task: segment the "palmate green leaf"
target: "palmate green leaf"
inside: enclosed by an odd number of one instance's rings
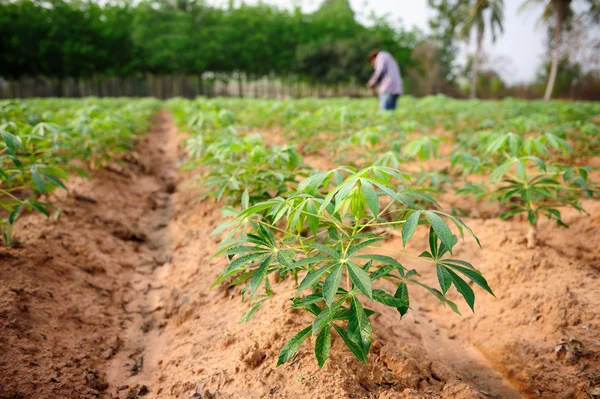
[[[263,253],[254,253],[242,256],[241,256],[232,261],[210,287],[213,288],[228,278],[235,274],[244,269],[246,264],[252,261],[256,261],[259,257],[267,256]]]
[[[281,350],[278,359],[276,367],[278,367],[291,359],[295,356],[299,349],[301,345],[311,333],[311,326],[308,326],[293,337],[287,342]]]
[[[319,187],[326,179],[331,177],[332,171],[327,172],[321,172],[314,174],[300,182],[297,188],[297,191],[302,192],[307,192],[313,194],[317,192]]]
[[[268,256],[255,271],[250,281],[251,297],[255,294],[256,291],[263,281],[266,275],[267,275],[268,269],[271,263],[272,256]]]
[[[332,268],[332,265],[327,265],[320,268],[321,269],[314,270],[308,273],[299,285],[296,296],[300,294],[303,290],[316,284],[324,274]]]
[[[398,285],[398,286],[396,291],[394,295],[394,297],[406,303],[405,304],[405,305],[398,307],[397,307],[399,314],[400,312],[400,317],[404,316],[407,312],[409,308],[410,304],[407,284],[403,282]]]
[[[514,163],[514,159],[510,159],[499,166],[491,172],[489,178],[490,184],[494,185],[497,184],[508,171],[513,164]]]
[[[293,256],[294,258],[294,251],[292,250],[278,250],[277,253],[276,259],[279,264],[285,268],[283,269],[288,269],[293,265],[294,261]]]
[[[10,213],[8,218],[9,224],[13,225],[20,214],[24,206],[24,205],[23,201],[22,203],[18,204]]]
[[[308,213],[306,216],[307,223],[312,232],[316,235],[317,233],[318,228],[319,224],[318,210],[314,202],[312,201],[307,201],[305,208]]]
[[[350,338],[360,346],[366,359],[372,342],[372,327],[367,315],[358,299],[354,296],[351,297],[350,316],[348,323],[348,330]]]
[[[306,265],[312,265],[317,264],[321,262],[329,261],[330,262],[335,260],[337,260],[330,257],[314,256],[316,257],[311,257],[300,259],[292,263],[286,270],[294,270],[299,269]]]
[[[370,299],[373,300],[372,291],[372,282],[368,274],[361,268],[351,262],[346,262],[347,270],[352,281],[354,285]]]
[[[329,325],[334,319],[336,315],[338,310],[346,299],[346,295],[336,301],[332,306],[328,308],[324,308],[318,315],[313,322],[312,327],[312,334],[315,335],[323,328]]]
[[[336,295],[342,279],[342,265],[338,264],[329,275],[325,280],[323,286],[323,296],[326,302],[328,307],[331,307],[334,299]]]
[[[386,255],[374,254],[363,254],[361,255],[357,255],[352,258],[354,259],[358,258],[362,259],[366,259],[383,263],[385,266],[386,264],[396,267],[400,272],[405,270],[404,266],[397,261],[397,260],[392,257]]]
[[[438,281],[443,294],[445,295],[452,283],[451,277],[445,267],[440,264],[436,263],[436,269]]]
[[[474,304],[475,298],[474,293],[470,286],[461,278],[457,274],[450,270],[446,269],[451,278],[454,285],[458,292],[462,295],[473,312],[474,310]]]
[[[345,344],[355,356],[359,361],[365,365],[367,364],[367,354],[365,354],[360,346],[351,339],[347,331],[335,324],[331,324],[340,336]]]
[[[14,154],[17,147],[21,148],[20,147],[19,141],[16,136],[4,130],[1,130],[0,133],[5,142],[7,146],[8,151],[10,154]]]
[[[48,208],[51,206],[48,204],[36,201],[28,201],[28,204],[35,209],[46,216],[46,217],[50,217],[50,212],[49,214]]]
[[[363,196],[366,203],[368,207],[371,211],[374,216],[377,216],[379,213],[379,200],[377,194],[374,189],[372,185],[368,180],[364,179],[360,179],[361,187]]]
[[[41,172],[41,175],[48,181],[56,186],[63,188],[65,190],[67,190],[67,187],[56,177],[44,172]]]
[[[437,215],[431,211],[424,211],[425,214],[430,223],[433,230],[437,236],[449,251],[452,255],[453,236],[451,231],[446,223]]]
[[[310,243],[306,245],[310,248],[316,249],[320,251],[321,252],[331,255],[334,259],[339,259],[340,255],[335,249],[319,243]]]
[[[396,308],[402,308],[408,306],[407,301],[403,299],[397,298],[380,289],[374,289],[373,292],[373,296],[376,301],[388,306]]]
[[[319,294],[312,294],[305,297],[299,298],[293,298],[292,300],[293,304],[292,304],[291,308],[298,308],[307,306],[318,303],[324,300],[323,296],[320,292]]]
[[[402,236],[403,246],[405,247],[407,243],[412,237],[416,231],[417,226],[421,215],[421,211],[416,211],[407,218],[405,223],[402,229]]]
[[[369,276],[372,281],[388,276],[392,271],[396,270],[396,267],[392,265],[386,265],[382,267],[381,267],[375,271],[370,274]]]
[[[319,368],[322,368],[329,356],[331,348],[331,332],[329,327],[327,327],[322,329],[317,338],[315,344],[315,355],[318,362]]]
[[[495,296],[495,295],[489,286],[486,279],[484,278],[480,272],[471,268],[462,267],[452,263],[447,260],[443,260],[443,264],[461,273],[467,277],[486,291],[492,295]]]
[[[249,193],[247,187],[242,194],[241,199],[242,208],[244,209],[248,209],[249,207]]]
[[[35,185],[41,194],[45,192],[45,184],[41,176],[37,170],[32,168],[31,171],[30,169],[32,179]]]
[[[364,248],[365,248],[377,242],[385,240],[385,238],[383,237],[373,237],[375,238],[370,238],[364,241],[357,244],[352,245],[347,251],[346,256],[350,256]],[[356,239],[356,236],[351,237]]]

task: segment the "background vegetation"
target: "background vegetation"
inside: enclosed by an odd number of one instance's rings
[[[392,53],[403,70],[408,92],[415,95],[442,93],[459,97],[470,93],[484,98],[514,95],[525,97],[540,97],[551,69],[557,33],[552,22],[552,9],[540,9],[549,26],[548,65],[541,68],[539,83],[525,87],[509,88],[485,59],[485,51],[479,41],[475,55],[465,68],[459,68],[457,61],[458,43],[474,31],[479,35],[492,28],[501,34],[504,1],[442,0],[427,0],[433,11],[428,35],[416,30],[410,30],[386,20],[373,18],[367,26],[358,22],[347,0],[325,0],[314,13],[305,13],[299,7],[287,10],[264,4],[215,7],[196,0],[161,0],[90,2],[75,0],[0,0],[0,97],[113,95],[154,96],[162,97],[207,95],[239,95],[259,97],[290,97],[341,95],[368,95],[364,83],[372,71],[364,56],[373,48],[383,48]],[[598,72],[571,54],[573,46],[563,46],[560,52],[563,62],[558,63],[555,96],[593,99],[598,96]],[[565,35],[584,24],[570,11],[559,30]],[[596,23],[598,18],[586,19],[588,24]],[[598,10],[591,8],[588,14],[594,16]]]

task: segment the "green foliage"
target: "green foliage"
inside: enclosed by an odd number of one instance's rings
[[[47,201],[41,201],[42,196],[46,198],[58,188],[67,190],[64,184],[71,172],[87,176],[87,172],[81,168],[82,162],[92,167],[99,166],[122,152],[133,148],[133,138],[145,128],[148,119],[158,106],[158,102],[151,100],[132,101],[127,100],[87,100],[83,101],[63,100],[0,101],[0,206],[3,212],[0,222],[3,242],[7,245],[13,244],[13,227],[16,220],[25,211],[35,210],[49,217],[53,206]]]
[[[215,177],[214,187],[226,187],[223,192],[208,190],[204,194],[217,196],[229,204],[223,207],[224,222],[214,233],[223,234],[218,254],[227,258],[227,264],[213,285],[242,286],[242,298],[252,306],[241,320],[248,321],[279,289],[277,282],[296,282],[290,307],[303,310],[313,319],[283,347],[278,360],[278,366],[293,358],[310,335],[318,365],[322,367],[331,352],[331,335],[337,334],[358,360],[366,364],[371,343],[373,302],[397,309],[400,317],[409,312],[412,289],[425,289],[458,314],[458,306],[446,296],[455,290],[472,310],[475,305],[475,285],[493,295],[485,278],[469,262],[455,258],[458,236],[473,233],[457,216],[441,212],[436,201],[442,191],[498,202],[503,211],[497,215],[505,218],[524,213],[533,224],[541,217],[549,217],[562,226],[560,209],[566,206],[581,210],[580,197],[594,195],[597,190],[590,178],[591,167],[572,166],[574,148],[587,147],[590,155],[599,153],[595,135],[600,108],[594,103],[528,102],[515,100],[462,102],[442,97],[430,97],[420,100],[404,97],[395,113],[369,112],[369,101],[348,99],[283,101],[223,99],[173,100],[168,103],[178,121],[191,135],[187,142],[190,165],[205,180]],[[305,153],[314,152],[325,158],[333,154],[346,166],[324,171],[309,170],[300,163],[278,164],[271,158],[282,151],[292,151],[294,145]],[[405,247],[418,236],[418,229],[428,229],[428,250],[414,254],[386,244],[387,234],[395,228]],[[291,147],[268,146],[259,135],[237,133],[241,130],[278,126]],[[436,287],[425,285],[417,272],[404,266],[407,256],[432,265],[438,280]],[[227,166],[229,159],[251,171],[243,180],[237,177],[237,169]],[[284,173],[286,184],[265,183],[272,172]],[[233,179],[239,183],[234,189],[227,183]],[[412,173],[399,172],[406,166]]]
[[[401,316],[409,309],[408,284],[426,289],[458,313],[458,307],[444,295],[452,283],[470,306],[474,308],[474,293],[459,273],[492,293],[482,275],[466,262],[445,257],[453,248],[457,241],[443,217],[452,222],[460,233],[471,232],[458,218],[438,211],[419,211],[412,208],[414,193],[409,188],[400,188],[399,183],[408,184],[408,176],[396,170],[384,167],[373,166],[359,171],[343,168],[314,174],[303,181],[287,197],[277,197],[251,206],[236,215],[229,227],[245,233],[230,236],[222,242],[219,253],[227,255],[231,261],[214,284],[230,281],[231,285],[245,285],[244,292],[249,293],[248,301],[254,301],[259,287],[265,285],[265,292],[269,291],[268,274],[275,274],[281,280],[289,276],[300,281],[296,293],[292,298],[292,308],[301,308],[315,317],[312,326],[302,331],[289,341],[282,350],[278,364],[288,361],[298,349],[299,345],[311,332],[316,337],[315,354],[321,368],[329,354],[332,327],[361,362],[366,363],[371,341],[372,329],[370,317],[374,313],[364,306],[365,301],[375,301],[397,309]],[[419,282],[416,270],[408,270],[395,258],[405,253],[385,247],[384,238],[372,231],[382,226],[401,228],[405,245],[411,239],[420,223],[430,225],[430,252],[421,253],[422,259],[435,265],[449,280],[442,283],[439,290]],[[401,206],[395,210],[404,214],[393,222],[387,222],[384,217],[393,202]],[[378,280],[386,280],[396,287],[391,293],[377,285]],[[379,254],[383,251],[395,253],[395,257]]]
[[[415,44],[415,32],[392,28],[392,24],[380,20],[368,27],[358,23],[347,2],[328,1],[315,13],[302,13],[299,8],[291,11],[265,4],[219,7],[198,1],[157,1],[92,3],[88,2],[20,0],[0,2],[0,76],[11,79],[23,77],[48,78],[60,81],[66,78],[136,77],[151,74],[163,75],[180,74],[195,76],[210,72],[215,79],[238,77],[240,73],[252,78],[276,75],[281,78],[326,83],[348,82],[364,79],[371,72],[365,56],[374,47],[386,47],[403,65],[410,64],[410,56]]]

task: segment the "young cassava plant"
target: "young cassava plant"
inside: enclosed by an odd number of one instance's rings
[[[390,167],[372,166],[359,171],[343,167],[327,172],[318,172],[302,181],[291,194],[250,205],[247,191],[243,195],[241,211],[228,210],[233,217],[224,227],[230,231],[217,254],[227,256],[228,264],[213,285],[226,283],[242,286],[243,299],[254,304],[242,320],[248,320],[274,292],[269,276],[276,275],[278,282],[290,278],[295,280],[297,288],[290,298],[290,308],[305,310],[312,320],[286,343],[280,351],[277,366],[292,359],[308,336],[316,336],[314,351],[319,367],[323,366],[331,353],[331,334],[337,334],[358,360],[366,364],[372,340],[371,303],[376,302],[396,309],[401,317],[410,309],[409,291],[413,288],[425,289],[458,314],[458,306],[445,296],[453,286],[465,300],[470,308],[474,309],[475,293],[467,281],[471,281],[493,295],[483,275],[469,263],[452,257],[453,249],[458,240],[452,233],[447,221],[451,222],[462,237],[465,230],[477,240],[472,231],[458,218],[440,211],[415,209],[413,200],[423,198],[410,188],[409,176]],[[431,287],[420,281],[417,271],[404,266],[401,260],[413,255],[386,245],[384,236],[374,233],[382,228],[400,228],[404,247],[420,225],[429,226],[428,250],[421,253],[417,258],[435,268],[440,288]],[[395,217],[385,217],[392,207]]]

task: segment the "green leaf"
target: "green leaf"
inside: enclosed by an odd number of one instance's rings
[[[332,307],[331,306],[336,295],[342,279],[342,265],[338,264],[329,275],[325,280],[323,286],[323,296],[326,302],[328,307]]]
[[[374,289],[373,292],[373,296],[375,300],[387,306],[398,308],[402,308],[408,306],[407,301],[403,299],[397,298],[380,289]]]
[[[290,268],[293,264],[294,262],[293,258],[294,254],[294,251],[290,250],[291,251],[285,250],[279,250],[277,253],[277,262],[281,265],[286,269]]]
[[[311,193],[314,193],[321,184],[332,172],[319,172],[305,179],[298,184],[297,191],[301,192],[304,191]]]
[[[10,213],[8,218],[9,224],[13,225],[23,209],[24,203],[21,203],[15,207],[11,213]]]
[[[331,269],[332,265],[326,265],[319,269],[309,272],[305,277],[300,284],[296,295],[298,295],[305,289],[312,286],[317,283],[320,279],[327,271]]]
[[[425,214],[437,236],[442,242],[452,255],[453,236],[451,231],[446,223],[438,216],[434,213],[430,211],[425,211]]]
[[[436,264],[436,268],[438,281],[443,294],[446,294],[452,283],[452,281],[450,275],[449,275],[447,270],[440,264]]]
[[[330,353],[331,347],[331,332],[329,327],[327,327],[322,329],[316,340],[315,345],[315,355],[318,362],[319,368],[322,368],[325,362],[328,358]]]
[[[37,210],[41,213],[48,217],[51,215],[46,207],[50,205],[43,203],[35,201],[30,201],[29,203],[33,208]]]
[[[314,202],[310,201],[309,201],[306,206],[306,211],[310,214],[307,214],[306,219],[309,226],[309,227],[313,233],[313,234],[317,234],[317,230],[319,225],[319,217],[317,216],[318,210]]]
[[[374,281],[385,276],[387,276],[394,270],[396,270],[396,267],[392,265],[386,265],[381,267],[377,270],[373,272],[369,275],[371,280]]]
[[[311,333],[311,326],[308,326],[293,337],[287,342],[281,350],[279,355],[278,360],[276,367],[278,367],[284,363],[288,361],[294,357],[298,351],[301,345]]]
[[[406,303],[406,305],[397,308],[399,312],[401,317],[405,315],[407,312],[409,308],[410,303],[409,301],[409,297],[407,285],[406,283],[402,282],[397,288],[396,293],[395,291],[394,297],[399,299]]]
[[[57,178],[56,177],[46,173],[42,172],[41,174],[50,182],[55,185],[64,189],[67,190],[66,186]]]
[[[332,256],[333,258],[338,259],[340,258],[340,254],[334,249],[322,244],[318,243],[311,243],[307,245],[307,246],[311,248],[319,250],[321,252],[326,253]]]
[[[362,255],[358,255],[353,257],[353,259],[357,258],[373,260],[374,261],[378,261],[384,264],[388,264],[393,266],[400,270],[404,270],[405,268],[395,259],[389,256],[376,254],[364,254]]]
[[[466,276],[471,280],[481,287],[486,291],[492,295],[495,296],[488,284],[486,280],[481,274],[481,273],[471,268],[466,268],[451,264],[451,263],[444,262],[444,264],[458,271]]]
[[[242,208],[244,209],[248,209],[249,205],[249,193],[247,187],[242,194],[241,199]]]
[[[405,223],[402,229],[402,236],[403,246],[405,247],[407,243],[416,231],[417,226],[421,215],[421,211],[416,211],[407,218]]]
[[[45,189],[45,184],[42,178],[39,173],[36,169],[31,169],[31,173],[32,179],[35,185],[38,189],[40,193],[44,193]]]
[[[362,192],[366,203],[369,208],[375,217],[379,214],[379,200],[377,195],[372,185],[368,180],[364,179],[360,179],[361,183]]]
[[[366,365],[367,363],[367,356],[359,345],[353,341],[345,330],[335,324],[331,324],[340,336],[345,344],[350,350],[358,359],[362,363]]]
[[[347,265],[347,269],[351,279],[355,286],[369,298],[369,299],[373,300],[372,291],[372,282],[368,274],[361,268],[350,262]]]
[[[320,294],[312,294],[305,297],[292,299],[293,303],[291,307],[292,308],[296,308],[303,307],[318,303],[324,300],[323,296],[319,293]]]
[[[306,265],[310,265],[315,264],[326,261],[332,261],[336,260],[329,257],[325,257],[315,256],[317,257],[312,257],[300,259],[297,261],[293,262],[289,268],[289,270],[293,270],[298,269]]]
[[[475,296],[473,291],[469,285],[461,278],[455,273],[450,270],[446,269],[450,276],[458,292],[462,295],[469,306],[474,313],[474,306]]]
[[[334,303],[331,307],[323,309],[315,319],[312,326],[312,332],[314,336],[323,328],[329,325],[333,321],[338,310],[346,299],[346,296],[345,296]]]
[[[10,154],[14,154],[17,147],[19,147],[18,143],[18,139],[12,134],[3,130],[0,133],[2,136],[7,146],[8,151]]]
[[[272,256],[268,256],[262,263],[255,272],[252,276],[250,283],[251,295],[252,297],[260,285],[263,281],[268,271],[268,268],[272,260]]]
[[[372,340],[372,327],[367,315],[364,310],[359,300],[353,295],[351,299],[350,316],[348,323],[348,331],[351,339],[361,347],[366,359]]]
[[[376,238],[371,238],[357,244],[352,245],[348,250],[346,254],[348,256],[350,256],[355,253],[362,249],[371,245],[377,242],[385,240],[385,238],[383,237],[374,237]]]
[[[232,275],[238,272],[244,268],[246,264],[260,257],[265,256],[264,253],[254,253],[239,257],[230,263],[219,277],[213,283],[210,288],[212,288],[219,284],[226,279]]]

